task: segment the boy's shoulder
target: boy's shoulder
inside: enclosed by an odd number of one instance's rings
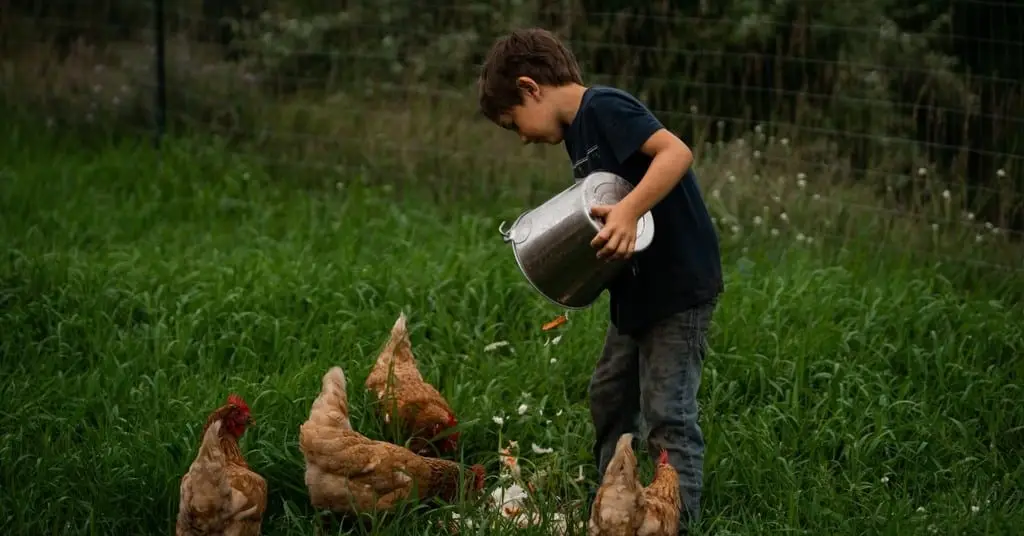
[[[591,85],[584,94],[581,103],[581,109],[591,110],[598,114],[615,112],[619,109],[624,109],[636,111],[642,111],[653,117],[653,114],[642,101],[631,93],[619,88],[603,85]]]
[[[664,126],[644,104],[629,92],[611,86],[593,85],[584,92],[576,118],[567,131],[566,146],[575,166],[584,156],[593,161],[587,170],[592,171],[600,167],[623,176],[635,184],[646,170],[632,166],[622,167],[632,155],[636,153],[647,140]],[[591,152],[597,149],[603,149],[604,156],[591,157]]]

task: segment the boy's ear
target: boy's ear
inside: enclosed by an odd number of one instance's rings
[[[541,91],[539,86],[532,78],[525,76],[521,76],[516,79],[517,87],[527,96],[535,98],[539,97]]]

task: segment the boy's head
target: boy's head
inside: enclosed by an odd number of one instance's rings
[[[480,109],[487,118],[503,127],[518,133],[524,143],[544,143],[557,144],[563,140],[560,101],[552,96],[560,88],[571,85],[582,86],[582,78],[576,58],[551,32],[537,28],[516,30],[498,39],[488,52],[478,82]]]

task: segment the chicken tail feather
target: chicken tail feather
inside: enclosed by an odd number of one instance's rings
[[[399,338],[407,335],[407,317],[403,310],[399,315],[395,322],[391,331],[392,337]]]
[[[413,361],[411,350],[411,342],[407,324],[407,317],[404,312],[401,312],[392,328],[387,346],[390,350],[389,355],[394,359],[400,362],[408,362]]]
[[[339,426],[344,429],[349,430],[353,429],[349,418],[349,408],[347,396],[347,381],[343,370],[338,365],[329,369],[322,378],[322,385],[321,392],[312,404],[309,420],[321,426]]]
[[[604,474],[604,481],[610,481],[622,478],[629,482],[636,480],[636,460],[635,455],[632,451],[632,443],[633,435],[629,433],[625,433],[620,436],[617,442],[614,454],[607,467]]]

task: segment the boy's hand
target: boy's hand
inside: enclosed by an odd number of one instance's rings
[[[637,216],[633,215],[626,205],[618,204],[614,205],[599,205],[591,208],[591,215],[604,220],[604,226],[591,243],[592,247],[600,249],[597,254],[598,258],[625,259],[630,258],[634,251],[636,239]]]

